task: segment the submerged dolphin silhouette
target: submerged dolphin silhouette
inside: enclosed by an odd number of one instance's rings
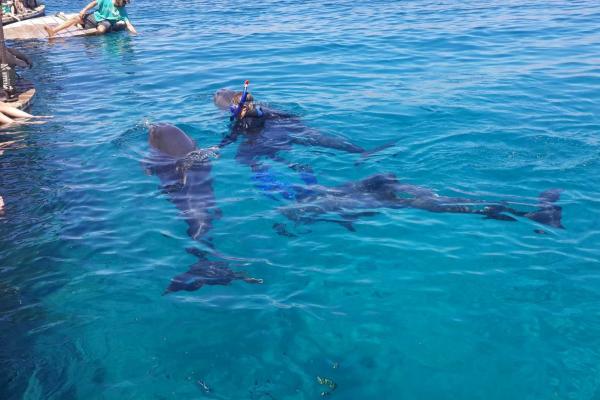
[[[228,268],[228,263],[221,261],[211,261],[206,258],[207,254],[194,248],[186,249],[186,250],[199,258],[198,262],[192,265],[188,271],[173,277],[169,285],[165,290],[163,295],[179,291],[194,291],[205,285],[228,285],[235,280],[242,280],[248,283],[255,284],[261,284],[264,280],[249,277],[243,272],[234,271]]]
[[[210,159],[218,156],[210,149],[199,149],[191,138],[178,128],[167,124],[150,126],[148,138],[152,151],[144,162],[146,171],[159,177],[162,189],[181,212],[188,226],[188,234],[194,239],[212,248],[212,244],[208,234],[212,227],[212,221],[220,216],[220,211],[216,206],[212,183]],[[164,294],[180,290],[194,291],[204,285],[226,285],[235,279],[242,279],[250,283],[261,283],[257,279],[247,278],[242,274],[229,269],[226,262],[209,260],[206,253],[190,251],[201,259],[185,273],[174,277]]]
[[[536,210],[530,211],[517,210],[502,202],[495,202],[471,199],[440,196],[429,189],[401,183],[393,173],[374,175],[356,182],[352,182],[336,187],[312,186],[307,190],[297,187],[296,203],[279,209],[284,216],[297,224],[309,224],[317,222],[331,222],[339,224],[354,232],[352,222],[358,218],[377,214],[376,209],[385,208],[397,209],[404,208],[415,208],[437,213],[454,213],[482,215],[487,219],[494,219],[508,221],[516,221],[515,216],[523,217],[548,226],[562,229],[562,208],[554,203],[560,198],[560,190],[555,189],[546,191],[540,195]],[[291,235],[279,223],[275,231],[286,236]],[[323,218],[328,214],[337,214],[338,218]]]

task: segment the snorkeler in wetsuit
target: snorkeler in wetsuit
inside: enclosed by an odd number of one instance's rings
[[[289,131],[294,131],[294,125],[298,125],[298,119],[289,114],[272,110],[256,103],[253,96],[247,89],[248,84],[247,80],[243,91],[233,94],[229,105],[232,124],[230,132],[217,147],[222,148],[236,141],[241,134],[246,139],[240,144],[236,157],[237,161],[250,167],[253,172],[253,179],[260,190],[267,192],[277,192],[287,199],[292,199],[296,197],[296,191],[292,185],[276,178],[270,170],[263,162],[265,158],[278,162],[299,173],[300,177],[305,184],[310,185],[317,183],[310,166],[289,162],[277,154],[281,151],[291,150],[294,140]]]

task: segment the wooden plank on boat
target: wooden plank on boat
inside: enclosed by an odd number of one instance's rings
[[[71,14],[67,15],[60,13],[56,15],[41,17],[18,22],[5,27],[4,32],[6,40],[20,40],[43,39],[47,39],[48,35],[43,26],[57,26],[69,19],[77,16],[77,14]],[[92,35],[96,33],[96,29],[82,29],[75,26],[58,33],[54,38],[62,38]]]
[[[15,15],[12,14],[8,15],[4,15],[2,20],[4,25],[6,25],[42,16],[45,14],[45,5],[40,5],[32,10],[28,10],[27,12]]]
[[[33,101],[36,91],[32,83],[28,81],[22,80],[17,83],[16,88],[18,95],[18,100],[14,102],[5,102],[9,105],[24,110],[28,109],[31,105]]]

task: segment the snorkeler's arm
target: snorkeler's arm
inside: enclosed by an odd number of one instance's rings
[[[83,8],[79,14],[81,18],[82,17],[90,10],[97,6],[97,1],[93,1],[87,5],[84,9]]]
[[[237,139],[239,135],[237,132],[231,132],[226,136],[224,137],[217,147],[220,149],[221,148],[223,148],[228,145],[235,142]]]

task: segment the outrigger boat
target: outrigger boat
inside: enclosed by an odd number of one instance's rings
[[[61,12],[55,15],[36,18],[18,22],[5,27],[4,31],[6,40],[22,40],[45,39],[49,38],[44,26],[57,26],[68,20],[77,16],[77,14],[65,14]],[[89,29],[84,29],[78,26],[72,26],[56,34],[52,39],[62,38],[95,35],[97,31],[95,28]]]
[[[12,24],[18,22],[40,17],[45,15],[45,5],[40,5],[32,9],[28,9],[25,12],[16,14],[3,14],[2,21],[4,25]]]

